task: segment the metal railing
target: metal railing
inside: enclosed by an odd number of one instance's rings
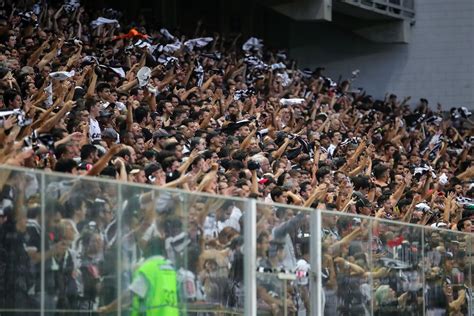
[[[414,0],[335,0],[339,2],[352,5],[381,14],[396,18],[405,19],[415,19],[415,9]]]
[[[308,315],[380,315],[388,313],[415,315],[446,313],[472,315],[472,235],[458,232],[332,211],[303,208],[288,205],[260,203],[255,200],[233,198],[175,190],[165,190],[146,185],[137,185],[98,178],[79,177],[4,166],[0,168],[0,182],[3,194],[0,222],[0,286],[0,313],[54,315],[90,314],[118,299],[119,308],[106,315],[130,315],[133,311],[129,298],[137,298],[139,292],[136,270],[157,240],[165,241],[159,252],[173,262],[178,276],[178,302],[168,304],[185,314],[197,315],[204,313],[215,315],[290,315],[295,312]]]

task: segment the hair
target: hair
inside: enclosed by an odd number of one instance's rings
[[[459,231],[462,231],[464,227],[464,223],[468,221],[469,220],[471,219],[469,218],[462,218],[457,224],[457,226],[456,226]]]
[[[141,123],[147,118],[149,111],[147,108],[148,107],[140,106],[134,110],[134,118],[136,122],[140,124]]]
[[[366,176],[359,175],[359,176],[354,177],[350,178],[354,185],[354,190],[358,191],[362,189],[365,189],[370,188],[370,178]]]
[[[102,83],[98,83],[96,89],[97,93],[103,92],[103,90],[107,89],[111,89],[111,88],[110,84],[105,82],[100,82]]]
[[[80,155],[81,159],[82,160],[83,160],[87,159],[90,155],[95,153],[96,151],[97,153],[97,147],[91,144],[86,144],[82,146]]]
[[[85,200],[85,197],[81,194],[76,193],[72,193],[64,203],[63,213],[63,217],[66,218],[72,218],[72,215],[73,217],[75,211],[79,210],[83,204]]]
[[[131,153],[129,149],[125,148],[123,149],[122,149],[118,152],[117,156],[124,158],[124,157],[129,156],[130,158],[131,154]]]
[[[93,97],[89,97],[85,99],[85,107],[89,113],[91,109],[94,105],[95,106],[98,101],[96,98]]]
[[[381,177],[388,168],[385,166],[381,164],[377,164],[373,169],[373,173],[375,178],[378,179]]]
[[[284,191],[279,187],[275,187],[270,193],[272,200],[274,201],[284,193]]]
[[[327,174],[330,174],[330,168],[328,167],[320,167],[316,173],[316,177],[318,181],[318,182],[322,180]]]
[[[71,159],[65,159],[61,158],[56,162],[54,170],[58,172],[72,173],[73,169],[77,168],[78,166],[75,160]]]
[[[17,90],[11,89],[9,89],[5,91],[3,95],[4,103],[7,107],[9,106],[11,102],[15,99],[17,95],[21,95],[20,94]]]

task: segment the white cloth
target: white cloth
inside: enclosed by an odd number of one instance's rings
[[[263,41],[260,39],[253,37],[251,37],[243,44],[242,49],[245,51],[255,50],[259,50],[263,48]]]
[[[291,98],[289,99],[280,99],[280,104],[283,105],[298,105],[304,102],[306,100],[302,98]]]
[[[168,40],[175,40],[176,38],[165,28],[161,28],[160,31],[161,34]]]
[[[270,66],[272,70],[282,69],[286,69],[286,65],[280,62],[281,63],[277,63],[273,64]]]
[[[99,27],[100,25],[111,24],[117,24],[117,27],[120,27],[118,20],[105,18],[104,17],[100,17],[95,20],[91,22],[92,27],[95,28]]]
[[[329,153],[332,157],[337,146],[332,144],[331,143],[327,150],[328,154]]]
[[[182,43],[178,40],[177,40],[173,43],[172,43],[165,45],[161,45],[158,47],[158,51],[161,52],[169,53],[173,53],[177,51],[182,48]]]
[[[199,47],[204,47],[214,40],[213,39],[212,37],[205,37],[203,38],[199,38],[191,39],[187,41],[184,42],[184,44],[189,50],[193,50],[195,46],[196,47],[201,48]]]
[[[50,77],[55,80],[64,80],[72,77],[75,75],[75,71],[73,70],[69,72],[63,71],[53,72],[49,74]]]
[[[52,104],[53,106],[53,98],[52,83],[51,83],[46,87],[44,89],[48,96],[44,103],[48,109]]]
[[[123,68],[121,67],[107,67],[111,70],[118,74],[121,78],[125,78],[125,72]]]

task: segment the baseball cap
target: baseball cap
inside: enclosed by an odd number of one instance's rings
[[[102,138],[109,138],[115,140],[117,139],[118,133],[112,128],[107,128],[103,130],[101,134],[102,136]]]

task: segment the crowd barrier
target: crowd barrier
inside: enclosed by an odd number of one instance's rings
[[[0,170],[2,201],[0,212],[0,315],[85,315],[168,315],[152,310],[136,310],[136,294],[130,294],[130,287],[137,288],[137,269],[155,245],[172,262],[178,283],[174,294],[164,295],[157,310],[169,305],[185,315],[472,315],[472,238],[469,234],[331,211],[257,202],[252,199],[241,199],[175,190],[167,190],[98,178],[80,177],[2,166]],[[115,301],[117,308],[104,311],[103,306],[111,307]]]

